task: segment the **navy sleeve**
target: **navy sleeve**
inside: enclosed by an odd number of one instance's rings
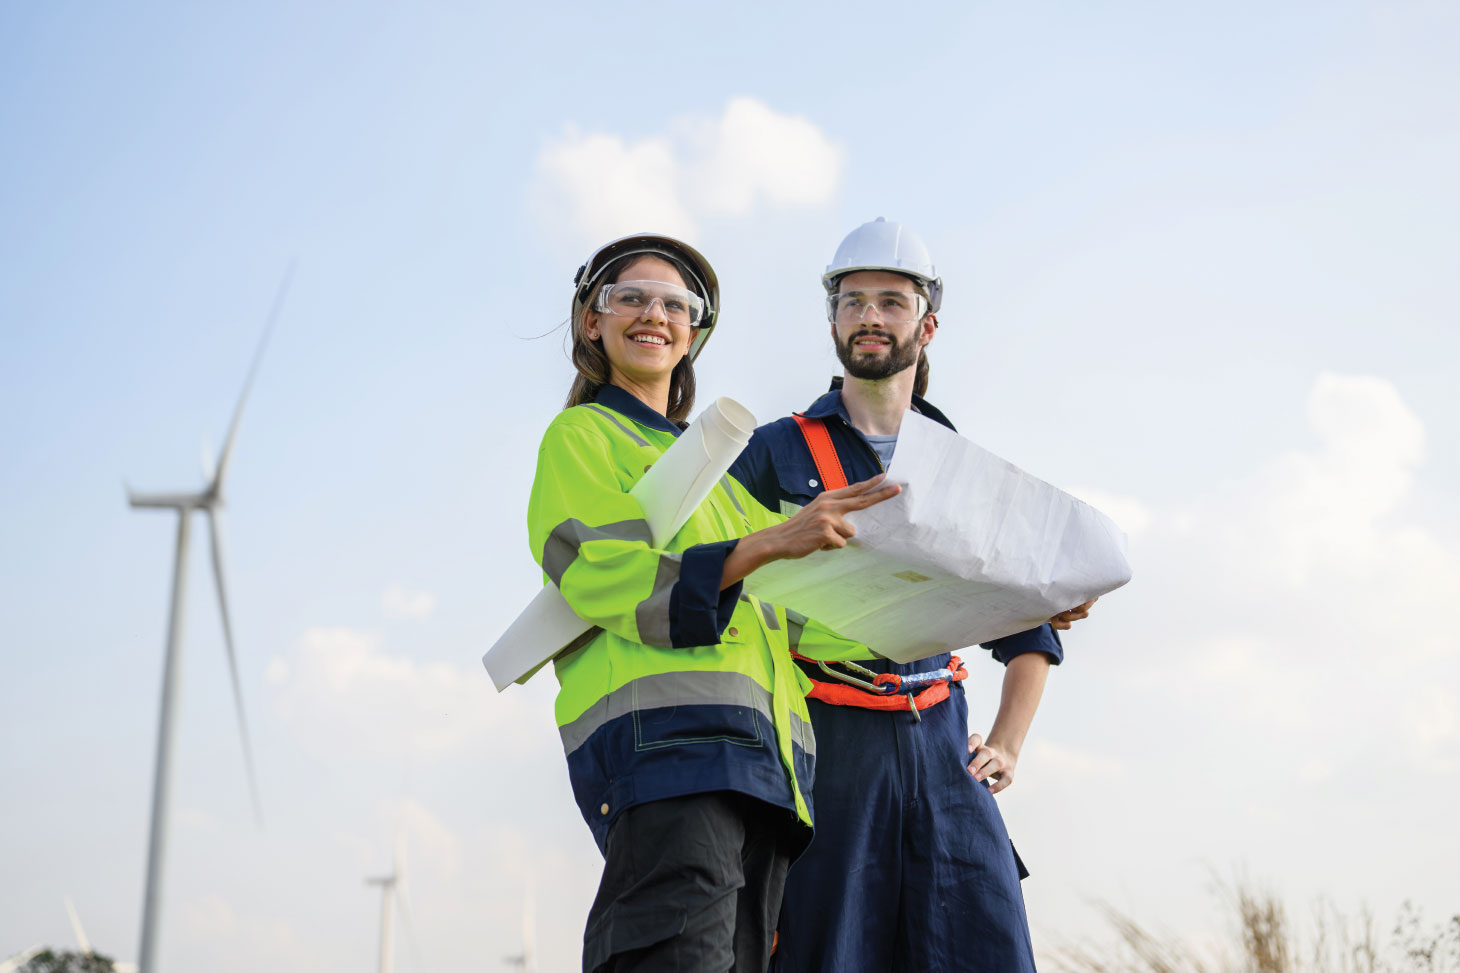
[[[722,590],[720,586],[726,558],[739,542],[736,538],[726,541],[694,545],[682,552],[679,577],[671,589],[669,612],[671,645],[676,648],[719,644],[723,632],[730,621],[743,586],[739,581]]]
[[[981,644],[982,647],[991,651],[995,659],[1006,665],[1015,657],[1024,653],[1037,651],[1045,653],[1049,658],[1052,665],[1059,665],[1063,659],[1062,645],[1058,633],[1047,623],[1037,628]]]
[[[736,480],[763,506],[772,511],[779,512],[781,499],[779,481],[775,472],[775,467],[766,426],[762,426],[754,432],[748,444],[730,468],[729,474]]]

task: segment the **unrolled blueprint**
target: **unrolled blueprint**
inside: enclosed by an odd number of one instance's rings
[[[747,589],[763,599],[795,609],[897,661],[908,662],[1034,628],[1052,616],[1124,585],[1131,577],[1124,534],[1105,515],[925,417],[909,412],[903,420],[887,481],[903,485],[899,496],[849,516],[857,531],[847,547],[765,565],[746,580]]]

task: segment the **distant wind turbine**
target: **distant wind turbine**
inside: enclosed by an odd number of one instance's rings
[[[79,946],[82,954],[87,957],[94,957],[94,953],[85,932],[78,914],[70,897],[66,896],[64,901]],[[114,973],[138,973],[138,964],[113,961],[112,966]]]
[[[204,474],[207,484],[200,492],[144,494],[128,490],[131,507],[171,509],[179,514],[170,617],[167,638],[155,768],[148,862],[139,961],[141,973],[155,973],[169,802],[172,748],[183,628],[191,514],[200,510],[207,515],[210,533],[212,564],[218,595],[236,713],[256,822],[263,824],[240,684],[223,573],[221,520],[219,510],[223,503],[223,487],[245,402],[294,274],[291,264],[276,295],[258,348],[250,367],[215,470],[204,457]]]
[[[405,876],[406,868],[403,836],[398,832],[396,841],[391,875],[365,878],[365,885],[379,885],[382,890],[379,953],[379,973],[392,973],[394,966],[394,912],[392,908],[392,899],[400,911],[413,952],[415,948],[414,930],[407,897]]]
[[[522,927],[522,953],[504,958],[506,964],[522,970],[526,973],[538,973],[535,934],[535,897],[530,884],[524,897]]]

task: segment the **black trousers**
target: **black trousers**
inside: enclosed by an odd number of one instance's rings
[[[653,973],[671,971],[762,973],[767,967],[790,859],[804,845],[806,829],[786,810],[734,792],[711,792],[645,803],[625,811],[613,825],[608,838],[605,869],[585,932],[583,963],[584,973]]]

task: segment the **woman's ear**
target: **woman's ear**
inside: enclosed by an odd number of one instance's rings
[[[597,340],[601,337],[598,325],[599,321],[599,314],[595,311],[590,310],[585,313],[583,326],[585,335],[589,340]]]

